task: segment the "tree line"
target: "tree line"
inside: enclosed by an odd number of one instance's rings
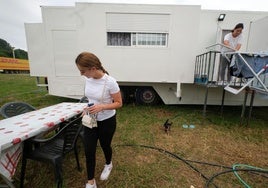
[[[8,42],[2,39],[0,39],[0,57],[4,57],[13,58],[13,50],[14,50],[14,54],[15,58],[20,59],[28,59],[28,53],[25,51],[21,49],[14,49],[13,48]]]

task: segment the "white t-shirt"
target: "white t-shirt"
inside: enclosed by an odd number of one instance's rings
[[[241,34],[234,38],[232,35],[232,33],[229,33],[225,35],[224,40],[225,42],[226,40],[229,41],[229,44],[231,48],[235,49],[238,44],[242,44],[242,38],[243,40],[242,34]]]
[[[112,77],[106,74],[104,74],[104,75],[101,79],[86,78],[85,91],[85,95],[88,99],[89,103],[100,104],[108,104],[113,102],[113,100],[110,94],[114,94],[120,91],[120,89],[115,79]],[[111,117],[116,114],[116,110],[103,110],[97,114],[97,119],[98,121],[102,121]]]

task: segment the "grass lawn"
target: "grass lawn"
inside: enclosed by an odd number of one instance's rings
[[[138,106],[134,104],[125,104],[122,108],[117,110],[117,129],[113,141],[113,160],[114,168],[108,181],[100,181],[99,176],[104,164],[104,158],[101,148],[97,147],[97,159],[96,176],[98,188],[140,188],[167,187],[190,188],[192,184],[193,188],[214,187],[233,188],[246,187],[240,182],[243,181],[251,187],[263,188],[268,186],[268,107],[254,107],[249,126],[240,125],[241,107],[224,107],[223,117],[219,116],[220,106],[209,106],[206,118],[202,116],[203,106],[185,105],[176,105]],[[16,75],[0,74],[0,106],[7,102],[19,100],[29,103],[37,108],[40,108],[65,101],[78,101],[75,100],[47,95],[46,88],[38,88],[35,84],[35,79],[27,75]],[[25,188],[42,188],[53,187],[54,173],[50,165],[29,161],[26,171]],[[75,157],[71,154],[64,159],[64,188],[78,188],[85,187],[86,178],[85,159],[81,140],[79,140],[80,160],[83,168],[81,172],[76,170]],[[239,179],[230,168],[236,164],[245,164],[251,166],[254,171],[258,168],[266,169],[266,174],[252,171],[238,171]],[[163,123],[169,118],[173,123],[168,134],[164,131]],[[19,188],[20,163],[15,175],[15,183]],[[194,128],[183,128],[183,124],[196,126]],[[237,169],[241,170],[246,168],[238,166]]]

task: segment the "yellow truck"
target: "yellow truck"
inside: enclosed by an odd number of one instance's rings
[[[29,62],[28,60],[12,58],[2,57],[0,57],[0,71],[6,73],[29,73],[30,68],[29,67]]]

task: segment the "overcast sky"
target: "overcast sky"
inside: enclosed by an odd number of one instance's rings
[[[148,4],[182,4],[201,5],[201,9],[232,10],[239,10],[262,11],[268,11],[268,0],[87,0],[33,0],[0,0],[0,38],[6,40],[12,46],[19,49],[27,50],[24,23],[37,23],[41,22],[41,11],[40,6],[74,6],[74,2],[114,2]]]

